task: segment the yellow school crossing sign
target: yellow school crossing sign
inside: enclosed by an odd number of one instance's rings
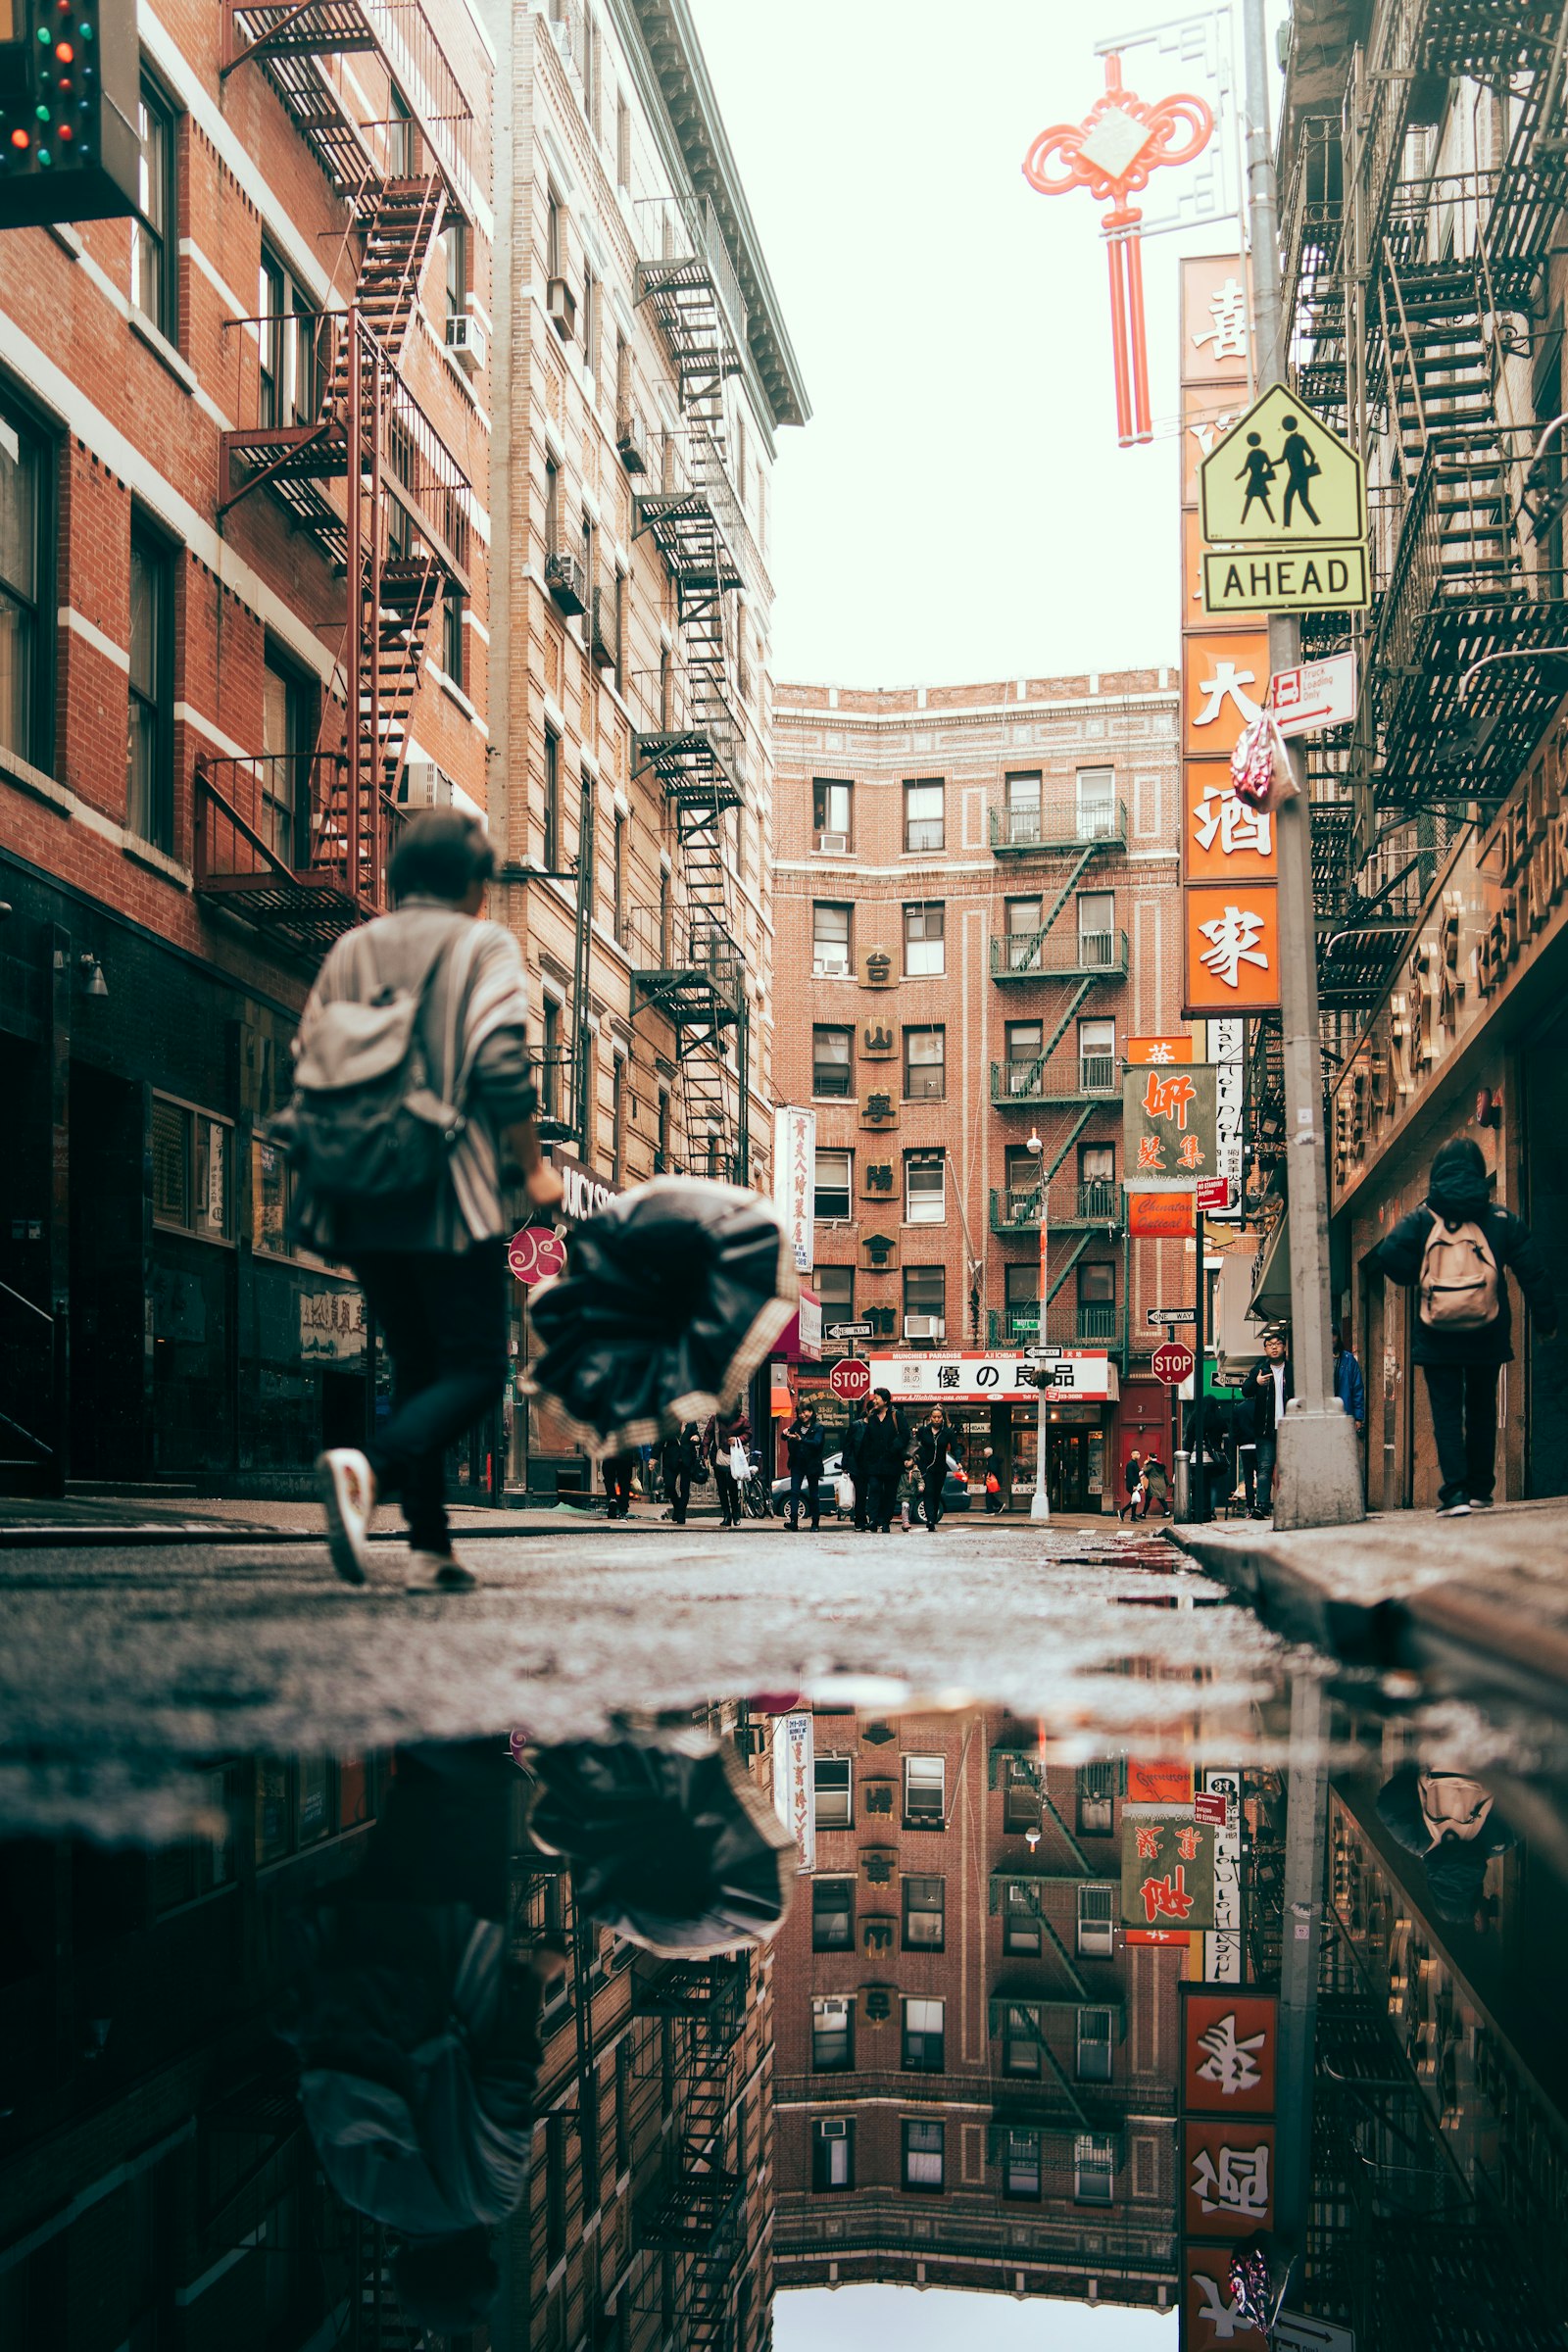
[[[1369,601],[1364,469],[1354,451],[1283,384],[1274,383],[1212,450],[1200,468],[1203,604],[1210,614],[1359,608]]]

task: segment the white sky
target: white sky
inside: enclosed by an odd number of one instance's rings
[[[780,2293],[773,2305],[773,2352],[864,2352],[867,2344],[896,2343],[900,2352],[948,2352],[967,2335],[991,2352],[1040,2352],[1048,2343],[1052,2352],[1174,2352],[1176,2313],[1137,2312],[1033,2298],[1025,2303],[994,2294],[969,2294],[893,2286],[852,2286]]]
[[[1102,212],[1085,192],[1046,199],[1022,178],[1023,156],[1049,122],[1079,120],[1104,84],[1095,40],[1184,14],[1175,0],[691,0],[697,27],[814,416],[804,431],[783,431],[773,497],[773,673],[778,679],[892,686],[1175,662],[1179,604],[1175,433],[1140,451],[1116,449]],[[1154,424],[1176,413],[1175,264],[1179,251],[1235,251],[1235,230],[1220,224],[1144,244]],[[1128,60],[1128,84],[1148,100],[1190,85],[1180,68],[1149,51]]]

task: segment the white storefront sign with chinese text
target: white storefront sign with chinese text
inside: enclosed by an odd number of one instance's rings
[[[816,1114],[810,1108],[783,1105],[774,1111],[773,1166],[774,1200],[789,1236],[797,1273],[808,1273],[813,1265]]]
[[[1034,1364],[1025,1346],[1005,1353],[963,1352],[870,1357],[871,1387],[888,1387],[896,1403],[975,1402],[1033,1398],[1038,1385],[1042,1394],[1088,1400],[1116,1400],[1119,1395],[1117,1368],[1104,1352],[1064,1350]]]
[[[1243,1982],[1242,1937],[1240,1774],[1235,1770],[1208,1768],[1199,1774],[1200,1792],[1225,1798],[1226,1820],[1215,1829],[1215,1927],[1203,1936],[1203,1978],[1208,1983],[1239,1985]]]
[[[808,1872],[815,1868],[814,1781],[814,1726],[812,1714],[803,1711],[782,1716],[775,1720],[772,1750],[774,1806],[779,1821],[794,1834],[801,1856],[802,1869]]]
[[[366,1307],[362,1293],[344,1290],[301,1295],[299,1300],[300,1322],[300,1353],[304,1360],[356,1361],[364,1355],[366,1342]]]

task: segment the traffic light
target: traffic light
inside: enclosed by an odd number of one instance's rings
[[[136,210],[139,171],[137,36],[134,0],[0,0],[0,228],[125,215]]]

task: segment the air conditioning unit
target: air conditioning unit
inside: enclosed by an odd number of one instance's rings
[[[399,803],[412,808],[450,807],[453,802],[454,782],[433,760],[412,760],[406,763]]]
[[[848,853],[849,846],[848,835],[840,833],[822,833],[817,835],[815,844],[817,852],[823,854],[843,855]]]
[[[552,277],[547,281],[546,300],[547,315],[564,341],[570,341],[575,333],[576,300],[568,281],[564,277]]]
[[[476,372],[485,366],[487,347],[483,329],[470,312],[448,317],[446,323],[446,347],[468,372]]]
[[[904,1337],[910,1340],[942,1340],[945,1335],[945,1318],[934,1315],[914,1315],[904,1317]]]
[[[813,957],[812,974],[817,977],[849,977],[851,968],[847,957],[829,956]]]
[[[818,2123],[818,2133],[823,2140],[842,2139],[848,2137],[848,2121],[842,2119],[821,2119]]]
[[[584,567],[579,558],[564,550],[547,555],[545,565],[545,579],[547,587],[561,610],[568,615],[579,614],[585,611],[587,600],[587,586]]]
[[[637,475],[647,473],[650,436],[645,420],[634,411],[621,416],[617,422],[617,450],[626,472]]]
[[[550,20],[549,28],[564,62],[569,66],[573,61],[572,40],[572,25],[566,19]]]
[[[831,2030],[847,2030],[849,2022],[851,2005],[849,1998],[826,1998],[816,2004],[818,2020],[822,2027]]]

